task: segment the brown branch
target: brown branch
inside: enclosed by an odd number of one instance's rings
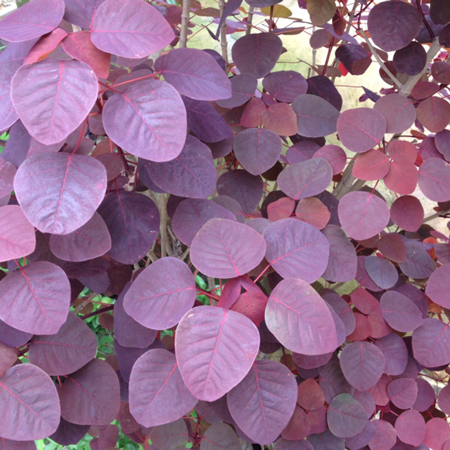
[[[222,56],[225,61],[225,62],[228,66],[229,61],[228,56],[227,38],[226,31],[226,17],[221,26],[220,33],[220,40],[222,52]],[[225,4],[225,0],[219,0],[220,14],[221,18],[224,14]]]

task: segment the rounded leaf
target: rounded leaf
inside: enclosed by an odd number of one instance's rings
[[[107,184],[105,166],[93,157],[62,152],[63,153],[44,153],[35,155],[29,158],[19,167],[14,182],[14,187],[17,198],[24,213],[30,222],[43,233],[60,234],[69,234],[86,224],[93,216],[104,197]],[[43,178],[47,181],[43,190]]]
[[[399,378],[390,382],[387,387],[387,391],[389,398],[394,405],[399,408],[405,410],[412,407],[416,400],[418,391],[418,387],[415,379],[409,378]]]
[[[333,170],[333,175],[336,175],[342,172],[347,162],[346,152],[340,147],[336,145],[325,145],[315,152],[313,158],[321,157],[328,161]]]
[[[370,450],[390,450],[394,445],[396,441],[397,434],[393,426],[389,422],[379,419],[372,421],[375,427],[375,434],[373,438],[369,443]]]
[[[411,100],[402,95],[394,93],[380,98],[374,105],[374,109],[380,112],[385,117],[386,123],[386,133],[401,133],[404,131],[409,129],[413,124],[416,118],[416,111],[414,105]],[[422,45],[418,44],[423,49]]]
[[[384,293],[380,300],[381,312],[387,323],[395,330],[402,332],[410,332],[422,325],[422,314],[418,307],[407,297],[400,293],[393,291],[389,291]]]
[[[329,429],[335,436],[343,438],[351,438],[362,432],[368,422],[367,414],[363,406],[349,394],[343,393],[334,398],[329,405],[327,413],[327,421]]]
[[[445,100],[439,97],[430,97],[422,102],[417,108],[417,118],[422,125],[430,131],[435,133],[444,130],[450,120],[450,104]]]
[[[405,371],[408,361],[408,351],[404,340],[394,332],[392,332],[386,336],[375,341],[375,345],[382,351],[385,358],[385,367],[384,372],[388,375],[396,376],[400,375]]]
[[[441,159],[435,158],[431,158],[424,161],[420,167],[419,171],[418,182],[419,187],[423,194],[429,199],[436,202],[445,202],[450,200],[450,165]]]
[[[417,411],[413,410],[407,410],[400,414],[396,420],[395,424],[395,428],[398,437],[403,443],[415,446],[419,446],[423,441],[425,437],[426,428],[425,427],[425,421],[421,414]]]
[[[406,231],[414,232],[418,230],[422,224],[424,216],[424,210],[420,200],[416,197],[407,195],[397,198],[392,205],[390,212],[391,218],[395,224]],[[449,188],[450,186],[450,176],[449,178]]]
[[[270,73],[264,78],[262,83],[265,90],[274,98],[282,102],[292,103],[299,95],[306,94],[308,87],[307,81],[300,73],[293,71],[280,71]]]
[[[169,423],[181,418],[195,407],[197,400],[186,387],[181,377],[177,362],[174,354],[165,349],[152,349],[143,354],[135,363],[131,372],[129,387],[129,400],[131,413],[138,423],[146,427],[152,427]]]
[[[200,450],[241,450],[241,444],[236,434],[230,426],[224,423],[216,423],[209,427],[204,434],[202,439],[200,443]]]
[[[106,101],[103,111],[103,124],[107,134],[112,140],[128,152],[134,155],[151,161],[160,162],[170,161],[180,154],[185,144],[187,124],[186,109],[180,95],[170,84],[158,80],[149,79],[138,81],[121,93],[117,93]],[[176,127],[172,126],[176,117]],[[153,9],[151,6],[142,2],[145,5]],[[137,0],[140,4],[143,0]],[[112,0],[113,5],[116,0]],[[116,11],[113,16],[117,15]]]
[[[387,156],[383,153],[377,150],[370,150],[359,155],[356,159],[352,170],[353,176],[362,180],[369,181],[379,180],[387,175],[391,166],[391,164]]]
[[[368,274],[372,280],[377,286],[383,289],[388,289],[393,287],[397,283],[398,279],[398,273],[396,268],[391,262],[384,258],[380,256],[368,256],[365,260],[365,268]]]
[[[426,289],[426,295],[434,302],[444,308],[450,308],[450,280],[448,276],[450,268],[450,264],[444,264],[435,271],[432,274],[428,281]]]

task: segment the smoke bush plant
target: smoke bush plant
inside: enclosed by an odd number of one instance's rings
[[[277,19],[292,14],[276,0],[221,1],[217,33],[224,53],[185,47],[190,12],[214,18],[219,12],[193,0],[181,6],[159,2],[153,6],[141,0],[33,0],[0,21],[0,38],[7,44],[0,55],[0,131],[9,133],[0,160],[0,375],[0,449],[33,450],[35,440],[49,437],[61,445],[77,444],[89,431],[92,449],[102,450],[116,446],[119,429],[137,443],[161,450],[192,446],[207,449],[237,450],[246,443],[273,446],[274,450],[450,449],[450,390],[446,384],[450,355],[450,245],[445,223],[450,205],[450,105],[448,101],[450,28],[450,8],[446,2],[366,1],[298,0],[311,16],[304,23],[294,18],[290,28],[278,28]],[[311,48],[326,48],[326,58],[307,79],[295,71],[272,71],[284,49],[279,35],[311,32]],[[336,77],[363,75],[371,64],[378,64],[386,87],[377,93],[366,87],[361,92],[365,107],[342,110],[342,97],[332,82]],[[418,194],[434,203],[436,214],[426,217]],[[228,60],[226,34],[241,31]],[[107,333],[114,338],[114,348],[96,346]],[[439,232],[426,223],[434,216],[443,222]],[[256,27],[249,19],[257,14],[268,19]],[[93,320],[104,332],[93,333]]]

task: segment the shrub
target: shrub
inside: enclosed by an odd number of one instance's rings
[[[0,320],[0,441],[4,450],[35,448],[34,440],[49,438],[61,445],[77,444],[89,432],[93,450],[115,447],[120,431],[136,443],[162,450],[189,447],[234,450],[249,442],[280,450],[449,448],[450,391],[446,385],[450,352],[450,247],[446,222],[450,206],[450,105],[448,101],[450,9],[444,2],[358,1],[298,0],[308,19],[300,20],[276,0],[219,1],[220,10],[185,0],[182,6],[160,2],[153,6],[143,0],[32,0],[0,21],[0,38],[7,43],[0,57],[0,126],[5,143],[0,160]],[[296,70],[274,70],[284,49],[280,35],[308,33],[314,57],[307,79]],[[378,63],[384,88],[362,87],[359,108],[343,108],[343,97],[333,81],[366,74],[359,83],[368,84],[368,69]],[[215,35],[204,23],[212,38],[220,41],[222,53],[186,47],[194,25],[191,13],[199,17],[220,17]],[[227,36],[235,32],[239,37],[228,55]],[[429,200],[435,213],[425,216],[424,206]],[[251,21],[262,16],[267,20],[255,26]],[[293,18],[285,28],[281,18]]]

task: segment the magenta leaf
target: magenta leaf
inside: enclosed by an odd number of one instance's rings
[[[390,170],[391,164],[387,156],[383,153],[377,150],[370,150],[361,154],[356,159],[352,171],[354,177],[367,181],[378,180],[385,177]]]
[[[24,215],[20,207],[13,205],[8,205],[0,208],[0,261],[7,261],[20,258],[28,255],[34,251],[36,246],[36,240],[34,228],[28,221]]]
[[[108,228],[111,237],[112,247],[108,254],[113,259],[124,264],[135,264],[146,254],[156,240],[159,231],[160,219],[159,213],[157,207],[151,199],[143,195],[133,192],[119,191],[108,194],[98,210]]]
[[[189,440],[189,432],[186,423],[183,419],[178,419],[176,421],[162,425],[156,426],[151,429],[150,436],[151,441],[155,448],[162,449],[177,449],[185,447]],[[168,358],[167,361],[171,362]],[[165,350],[160,350],[165,352]]]
[[[258,34],[251,34],[238,39],[232,48],[232,58],[241,73],[249,73],[253,74],[258,78],[264,77],[273,69],[281,54],[282,48],[282,41],[275,33],[260,33]]]
[[[285,168],[279,175],[277,179],[280,189],[291,198],[295,200],[299,200],[305,198],[314,196],[324,191],[332,181],[333,173],[331,166],[324,158],[314,158],[309,160],[291,165]]]
[[[61,327],[66,321],[69,310],[70,300],[70,284],[65,272],[57,266],[49,262],[41,261],[19,268],[10,273],[0,281],[0,298],[3,306],[0,312],[0,318],[9,325],[19,330],[34,334],[56,334]]]
[[[363,406],[349,394],[344,393],[335,397],[331,402],[328,408],[327,415],[327,421],[330,431],[336,436],[342,438],[351,438],[362,432],[368,422],[366,412]]]
[[[337,344],[336,328],[331,313],[323,299],[318,295],[316,291],[303,280],[291,278],[282,281],[277,285],[270,295],[265,314],[265,321],[268,328],[285,347],[294,352],[306,355],[319,355],[335,351]]]
[[[120,394],[119,381],[116,374],[109,364],[102,360],[94,359],[78,371],[68,376],[59,391],[61,406],[61,414],[64,419],[72,423],[79,425],[109,425],[111,421],[115,420],[120,408]],[[102,380],[101,384],[98,380]]]
[[[393,426],[389,422],[379,419],[377,419],[372,422],[375,427],[375,434],[369,445],[370,450],[382,450],[391,449],[394,445],[396,441],[397,434]]]
[[[293,108],[297,116],[297,130],[300,135],[308,137],[319,137],[326,136],[335,132],[336,130],[336,123],[340,114],[336,108],[327,101],[322,98],[315,95],[305,94],[296,98],[292,105]]]
[[[208,276],[220,278],[234,278],[245,274],[256,267],[262,260],[266,251],[266,245],[263,237],[256,231],[244,224],[240,224],[230,220],[226,219],[215,218],[208,221],[199,231],[192,242],[191,249],[191,259],[193,264],[199,271]]]
[[[54,383],[43,370],[31,364],[25,364],[12,367],[0,378],[0,413],[2,417],[0,424],[0,435],[6,439],[25,441],[43,439],[56,431],[60,420],[60,408],[58,396]]]
[[[57,27],[63,18],[64,10],[64,4],[63,0],[34,0],[24,5],[5,17],[0,23],[0,38],[10,42],[20,42],[32,40],[50,32]]]
[[[412,126],[416,118],[416,111],[412,101],[400,94],[392,94],[379,98],[374,106],[374,109],[380,112],[385,118],[386,122],[386,133],[401,133]],[[422,49],[424,48],[420,45]]]
[[[37,63],[23,66],[17,71],[12,81],[11,96],[15,110],[30,134],[40,142],[47,145],[58,143],[64,139],[80,125],[92,108],[96,100],[98,92],[97,78],[92,69],[85,63],[73,60],[66,61],[50,59],[46,59]],[[31,78],[34,82],[30,83]]]
[[[239,313],[217,307],[201,306],[187,312],[178,325],[175,341],[175,348],[177,360],[182,377],[186,385],[193,395],[200,400],[213,401],[221,397],[241,382],[252,366],[259,350],[260,337],[256,326],[246,317]],[[197,330],[198,326],[203,330],[200,336]]]
[[[395,330],[402,332],[410,332],[422,325],[422,314],[418,307],[407,297],[400,293],[393,291],[389,291],[384,293],[380,300],[381,312],[387,323]]]
[[[275,361],[256,361],[245,378],[232,390],[226,395],[230,412],[237,424],[252,440],[263,445],[268,445],[276,439],[288,423],[295,409],[297,390],[297,384],[289,369],[285,366]]]
[[[387,392],[391,402],[397,407],[401,409],[405,410],[412,407],[416,400],[418,392],[418,387],[415,379],[409,378],[399,378],[390,382],[387,387]]]
[[[416,232],[422,224],[424,216],[424,210],[419,198],[407,195],[396,199],[392,205],[390,212],[391,218],[398,226],[406,231]]]
[[[259,175],[265,172],[275,165],[281,155],[282,147],[282,142],[278,135],[272,131],[262,128],[251,128],[238,133],[233,144],[233,149],[238,160],[247,171],[253,175]]]
[[[92,217],[103,199],[106,189],[106,170],[102,163],[91,157],[80,155],[64,153],[45,153],[28,158],[20,167],[13,182],[17,198],[27,219],[41,231],[56,234],[69,234],[86,224]],[[47,180],[51,181],[43,192],[41,188],[42,176],[44,172]]]
[[[47,35],[40,38],[38,42],[34,45],[25,59],[23,64],[31,64],[39,61],[43,59],[54,50],[55,50],[64,38],[68,35],[66,31],[61,28],[57,28]]]
[[[419,412],[415,410],[408,410],[401,413],[398,417],[395,423],[395,428],[398,437],[403,443],[415,446],[419,446],[423,441],[425,437],[426,428],[425,425],[425,420]]]
[[[165,257],[153,263],[141,272],[131,286],[124,298],[124,310],[139,323],[145,327],[157,330],[162,330],[171,328],[177,324],[186,312],[192,308],[196,298],[196,290],[195,281],[190,269],[183,261],[173,257]]]
[[[172,160],[180,154],[186,141],[186,110],[180,96],[174,88],[167,83],[150,79],[136,82],[122,93],[117,93],[108,99],[103,110],[103,122],[106,132],[111,139],[125,150],[134,155],[156,162],[163,162]],[[173,121],[176,117],[177,127],[173,128]]]
[[[291,103],[300,95],[306,94],[308,87],[307,81],[300,73],[293,71],[280,71],[276,72],[270,73],[263,78],[263,87],[272,97],[282,102],[286,102]]]
[[[443,447],[449,439],[450,435],[450,428],[448,422],[444,419],[440,417],[434,417],[426,423],[426,428],[425,437],[423,443],[427,446],[434,449],[434,448],[447,450],[449,446]]]
[[[374,109],[366,108],[356,108],[347,110],[341,113],[337,121],[337,130],[340,140],[345,147],[354,152],[361,153],[365,152],[371,149],[376,145],[380,143],[386,132],[386,120],[382,113]]]
[[[153,6],[141,0],[106,0],[94,12],[91,25],[91,39],[95,46],[105,52],[128,58],[142,58],[161,50],[173,40],[175,36],[168,22]]]
[[[368,342],[363,341],[348,344],[342,351],[340,357],[340,364],[344,375],[347,380],[352,386],[361,391],[366,391],[376,385],[384,371],[385,361],[384,355],[380,349],[374,345]]]
[[[345,232],[351,237],[357,240],[364,240],[370,238],[383,230],[388,225],[390,214],[386,202],[373,193],[358,191],[360,192],[351,192],[345,195],[339,202],[338,211],[340,221]]]
[[[450,166],[443,160],[435,158],[430,158],[423,162],[419,170],[419,174],[418,183],[421,190],[428,199],[438,202],[444,202],[450,200]]]
[[[161,189],[165,192],[176,195],[180,197],[195,198],[206,198],[212,195],[215,189],[217,177],[217,173],[213,158],[210,150],[207,146],[194,136],[188,135],[183,149],[179,155],[170,161],[164,162],[148,162],[146,165],[147,172],[153,182]]]
[[[159,57],[155,63],[155,70],[161,73],[166,81],[175,87],[179,93],[193,99],[210,101],[230,98],[232,94],[230,81],[224,72],[216,62],[212,56],[201,50],[190,48],[179,48],[171,50],[168,54]]]
[[[152,349],[140,357],[133,366],[130,379],[130,412],[139,423],[146,427],[167,424],[180,418],[194,408],[197,400],[186,387],[181,377],[177,362],[174,354],[164,349]]]
[[[299,220],[291,218],[287,218],[278,221],[268,226],[264,232],[264,237],[267,245],[266,258],[275,270],[284,278],[296,277],[306,281],[312,283],[322,276],[327,267],[329,255],[330,246],[325,236],[313,226]]]
[[[97,347],[97,341],[95,335],[81,319],[70,313],[66,322],[55,335],[38,335],[34,336],[30,343],[29,356],[30,363],[40,367],[50,375],[65,375],[76,371],[95,358]]]
[[[431,274],[426,287],[426,294],[432,301],[441,306],[445,308],[450,308],[450,285],[448,275],[450,267],[450,264],[444,264]]]

